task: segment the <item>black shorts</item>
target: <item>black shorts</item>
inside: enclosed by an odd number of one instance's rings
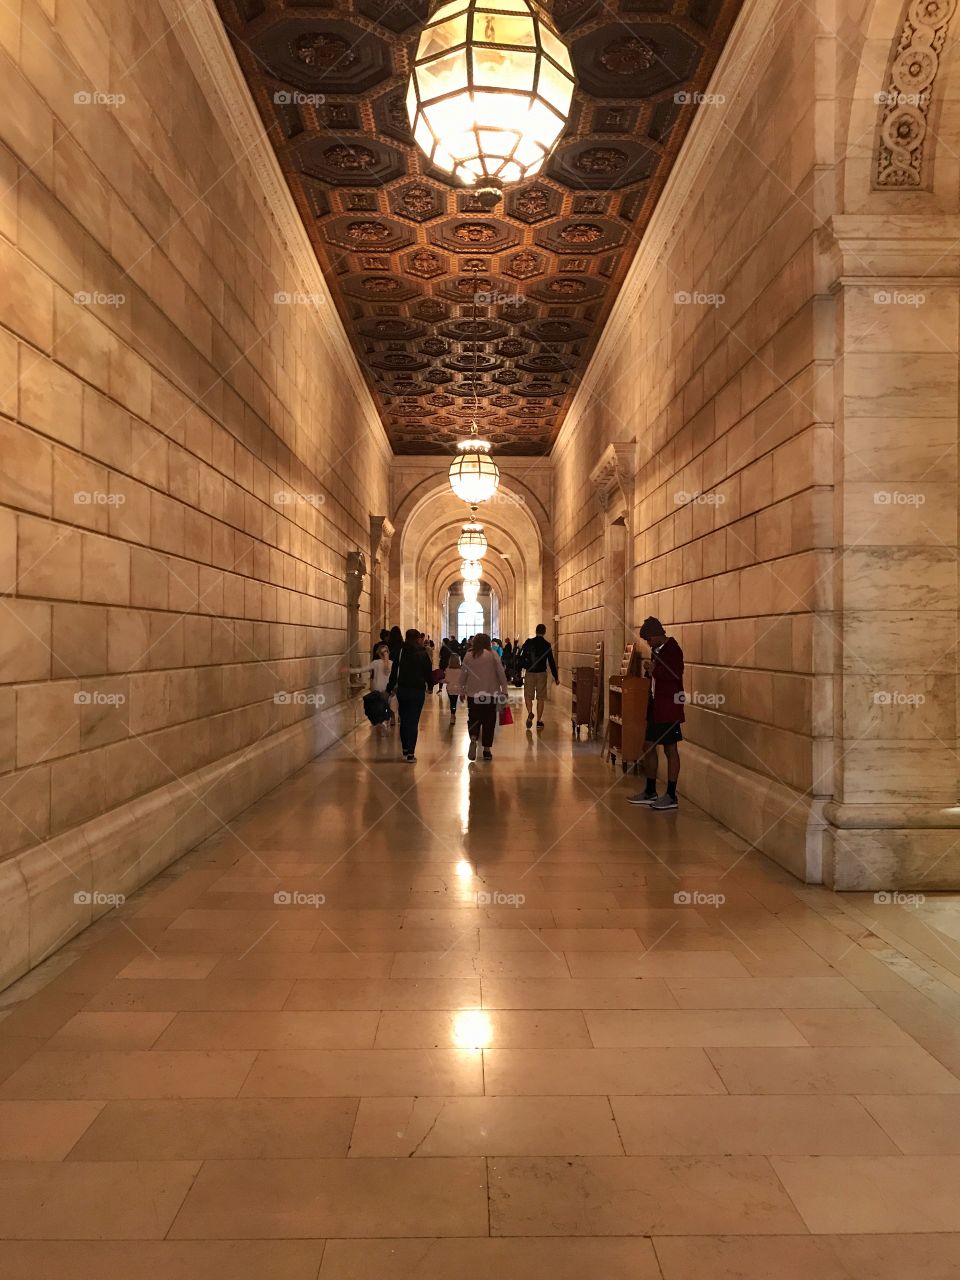
[[[672,745],[680,742],[682,738],[681,722],[658,722],[648,719],[646,725],[646,743],[662,746]]]

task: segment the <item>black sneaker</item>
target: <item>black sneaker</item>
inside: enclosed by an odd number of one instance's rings
[[[649,793],[647,792],[642,792],[628,797],[628,803],[640,806],[651,806],[658,800],[658,796],[656,792]]]
[[[483,761],[489,761],[493,759],[493,755],[492,751],[484,750],[483,753]]]
[[[538,720],[537,723],[537,728],[541,730],[544,726],[544,722],[542,720]]]
[[[407,753],[404,758],[406,763],[416,763],[416,757],[414,753]]]
[[[527,715],[526,722],[526,728],[529,729],[532,727],[534,718],[532,713]]]
[[[651,806],[651,811],[670,811],[679,809],[677,797],[672,796],[667,793],[657,799]]]

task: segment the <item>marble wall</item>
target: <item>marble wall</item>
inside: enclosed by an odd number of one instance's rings
[[[173,36],[162,7],[125,0],[20,0],[0,7],[0,72],[5,88],[0,130],[0,753],[0,986],[109,907],[103,895],[126,894],[321,748],[356,712],[339,669],[345,641],[346,555],[370,545],[370,515],[387,512],[389,449],[320,277],[305,278],[284,228],[295,225],[296,211],[277,202],[279,187],[235,133],[243,102],[226,116],[216,103],[227,73],[196,78],[186,23]],[[362,626],[370,623],[367,594],[361,599]]]
[[[810,7],[757,2],[746,6],[555,449],[556,534],[563,665],[589,661],[596,638],[621,639],[647,614],[658,614],[686,650],[688,698],[680,791],[805,879],[847,888],[960,885],[956,803],[957,289],[956,216],[935,193],[874,192],[877,93],[884,91],[885,58],[899,38],[902,15],[891,6]],[[620,542],[627,545],[622,590],[615,585]],[[944,88],[943,128],[951,118],[955,93]]]

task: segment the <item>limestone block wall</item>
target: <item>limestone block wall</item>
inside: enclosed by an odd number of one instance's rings
[[[96,894],[126,893],[318,750],[355,715],[340,670],[346,627],[344,572],[347,551],[369,547],[371,513],[386,512],[389,450],[322,283],[305,284],[244,148],[212,105],[214,74],[201,84],[162,7],[125,0],[28,0],[0,7],[0,69],[6,105],[0,119],[0,885],[0,986],[103,910]],[[369,623],[366,594],[361,601],[361,628]]]
[[[833,790],[831,752],[832,464],[832,298],[816,276],[820,157],[815,75],[821,31],[811,7],[748,6],[711,88],[719,99],[701,104],[701,129],[671,181],[554,451],[560,645],[566,667],[591,660],[594,642],[609,629],[611,499],[626,512],[627,566],[623,609],[628,633],[648,614],[657,614],[685,648],[689,694],[681,791],[802,875],[818,878],[820,807]],[[610,444],[618,444],[619,472],[612,489],[589,479]],[[620,655],[607,655],[608,674]]]

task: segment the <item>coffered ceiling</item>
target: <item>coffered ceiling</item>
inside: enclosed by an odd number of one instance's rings
[[[741,0],[558,0],[551,6],[554,23],[570,47],[578,84],[568,128],[541,174],[511,188],[493,212],[483,211],[474,195],[428,165],[411,138],[404,102],[409,70],[430,0],[216,0],[397,453],[449,453],[475,416],[500,454],[542,454],[548,451],[695,111],[712,109],[698,104]]]

